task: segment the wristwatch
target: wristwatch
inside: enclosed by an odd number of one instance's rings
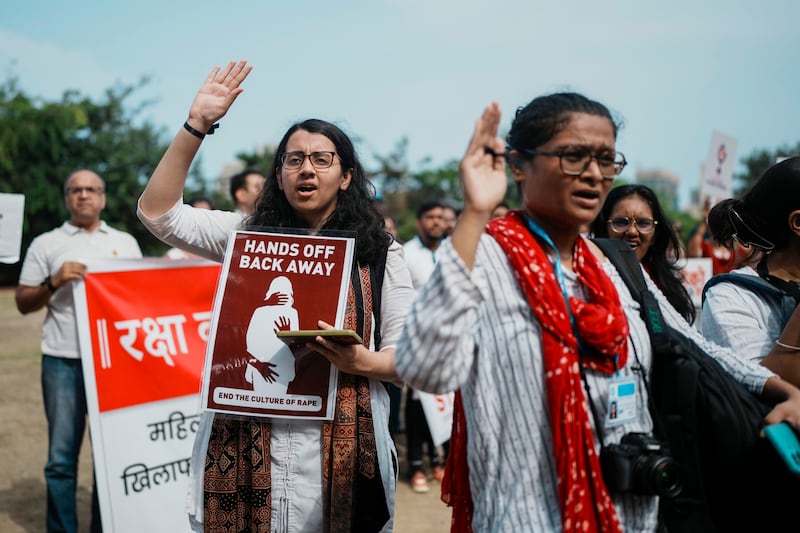
[[[42,286],[46,286],[51,292],[55,292],[57,288],[53,285],[51,276],[49,274],[40,285]]]

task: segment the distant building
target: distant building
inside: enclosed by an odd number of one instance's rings
[[[637,183],[644,185],[652,189],[658,196],[661,201],[671,210],[677,211],[678,207],[678,185],[680,181],[680,177],[673,173],[662,169],[652,169],[648,170],[637,170],[636,175]]]

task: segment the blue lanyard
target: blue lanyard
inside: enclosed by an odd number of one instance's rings
[[[595,350],[591,349],[586,349],[576,327],[570,304],[568,292],[566,286],[566,279],[560,259],[560,254],[552,240],[542,227],[526,214],[524,216],[527,226],[532,233],[542,239],[552,249],[555,254],[555,260],[552,264],[565,301],[567,313],[569,317],[573,333],[577,341],[579,352],[591,352]],[[614,365],[618,370],[618,356],[615,356],[615,361]]]
[[[528,214],[524,215],[525,221],[529,229],[534,235],[539,237],[552,249],[555,254],[555,260],[552,264],[555,271],[558,283],[560,287],[566,304],[567,312],[574,330],[574,320],[571,311],[568,292],[566,286],[566,279],[560,259],[560,254],[552,240],[540,225],[533,220]]]

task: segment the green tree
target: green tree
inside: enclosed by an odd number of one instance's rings
[[[274,164],[277,146],[264,146],[251,152],[238,152],[235,157],[243,163],[245,168],[259,170],[264,176],[268,175]]]
[[[367,175],[381,190],[388,210],[394,215],[398,217],[405,213],[408,209],[408,201],[407,197],[409,186],[408,139],[404,136],[395,145],[392,151],[388,155],[373,154],[373,158],[377,161],[377,165],[372,169],[366,169]]]
[[[800,155],[800,141],[793,147],[785,145],[774,150],[762,149],[757,149],[740,160],[746,171],[734,174],[734,181],[738,184],[735,194],[739,196],[752,186],[765,171],[779,160],[783,158]]]
[[[463,198],[458,167],[460,160],[453,159],[439,166],[430,166],[430,158],[424,158],[416,164],[418,170],[411,171],[407,155],[408,139],[404,137],[397,142],[392,152],[386,155],[374,154],[373,158],[377,161],[377,167],[367,173],[381,191],[385,209],[397,220],[399,238],[406,241],[416,234],[415,214],[417,206],[428,200],[439,200],[460,208],[463,203]],[[505,202],[513,208],[519,207],[517,188],[509,176]]]
[[[137,238],[145,254],[160,254],[166,247],[151,235],[136,218],[136,202],[146,182],[167,146],[161,139],[162,132],[141,116],[152,102],[134,98],[147,82],[144,78],[136,85],[115,87],[107,90],[97,102],[72,90],[65,92],[60,100],[51,102],[24,94],[14,77],[0,84],[0,192],[25,194],[25,209],[22,250],[23,255],[34,237],[61,224],[68,216],[63,197],[63,182],[70,173],[79,168],[88,168],[98,173],[106,181],[107,205],[102,217],[111,225],[130,232]],[[205,180],[194,169],[189,183],[196,188]],[[16,282],[18,263],[13,270],[11,283]]]

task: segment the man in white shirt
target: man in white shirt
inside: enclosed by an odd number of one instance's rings
[[[425,283],[433,271],[435,264],[435,253],[445,235],[444,204],[437,201],[430,201],[421,205],[417,212],[417,235],[403,245],[406,261],[411,274],[414,288],[417,292]]]
[[[445,235],[446,228],[445,217],[445,205],[437,201],[430,201],[422,204],[417,211],[417,236],[403,245],[405,257],[415,291],[419,291],[433,272],[436,260],[435,253]],[[442,460],[433,442],[418,393],[409,387],[406,394],[405,418],[408,458],[408,473],[412,490],[419,493],[428,492],[427,478],[424,467],[423,449],[426,445],[430,461],[433,478],[440,482],[443,476]]]
[[[76,498],[78,458],[86,422],[86,400],[77,334],[77,327],[72,292],[72,282],[83,278],[87,270],[84,260],[91,258],[141,258],[142,253],[135,239],[129,234],[112,228],[99,218],[106,204],[105,182],[91,170],[81,169],[71,174],[65,182],[64,199],[71,218],[59,227],[36,237],[27,250],[15,295],[17,307],[21,313],[26,314],[47,307],[47,313],[44,319],[41,346],[43,354],[41,376],[45,411],[48,424],[49,448],[45,474],[47,485],[47,531],[77,532]],[[95,489],[93,496],[91,532],[101,530]]]

